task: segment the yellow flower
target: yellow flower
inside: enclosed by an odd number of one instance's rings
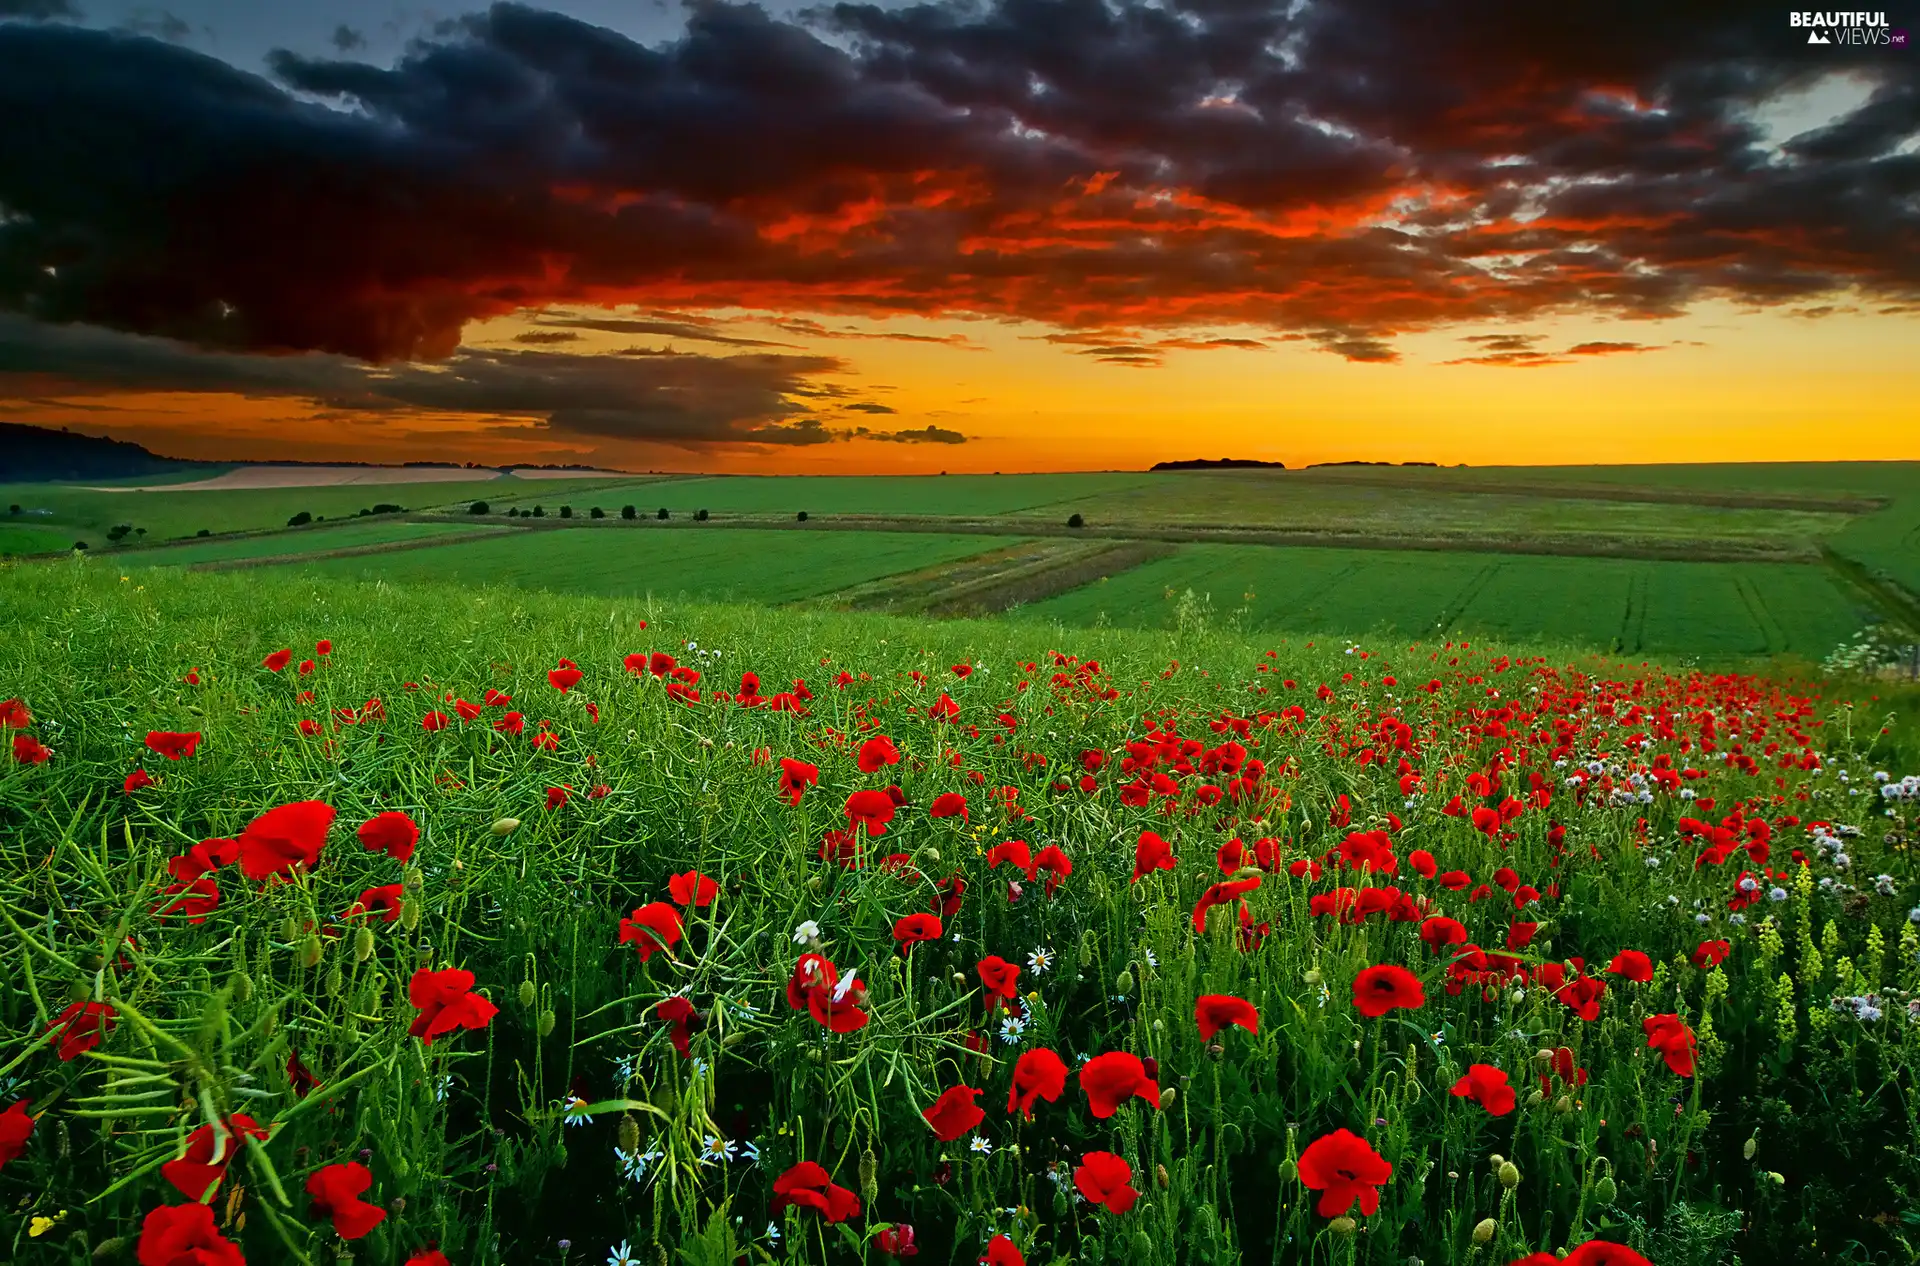
[[[38,1238],[50,1231],[64,1219],[67,1211],[61,1209],[55,1217],[36,1215],[30,1219],[29,1234],[31,1238]]]

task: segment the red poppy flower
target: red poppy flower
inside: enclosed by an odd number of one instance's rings
[[[437,732],[447,729],[450,723],[449,719],[445,713],[437,711],[430,711],[423,716],[420,727],[429,732]]]
[[[0,728],[19,730],[32,725],[32,713],[18,697],[0,701]]]
[[[243,873],[251,880],[262,881],[274,876],[288,874],[297,866],[314,867],[336,813],[332,807],[318,800],[306,800],[275,807],[254,819],[239,836],[239,860]]]
[[[1075,1187],[1090,1203],[1103,1206],[1116,1215],[1128,1213],[1141,1194],[1131,1186],[1132,1166],[1120,1156],[1108,1152],[1097,1151],[1083,1154],[1082,1163],[1073,1172]]]
[[[1443,952],[1447,946],[1466,943],[1467,934],[1466,929],[1459,921],[1448,917],[1435,915],[1423,921],[1420,928],[1420,937],[1436,952]]]
[[[971,1131],[984,1120],[985,1112],[976,1105],[981,1090],[960,1085],[945,1090],[936,1101],[921,1113],[941,1141],[949,1142]]]
[[[1024,1052],[1016,1062],[1007,1107],[1008,1112],[1020,1111],[1031,1121],[1036,1098],[1055,1103],[1064,1091],[1067,1074],[1066,1065],[1054,1051],[1046,1048],[1035,1048]]]
[[[358,838],[368,852],[385,852],[395,861],[407,863],[413,855],[419,836],[418,827],[407,814],[397,811],[387,811],[377,815],[360,826],[357,831]]]
[[[31,735],[16,733],[12,740],[12,755],[16,763],[33,765],[44,764],[51,758],[52,751]]]
[[[1030,881],[1035,878],[1036,864],[1028,844],[1021,840],[1012,840],[993,846],[986,854],[988,869],[995,869],[1004,864],[1010,863],[1022,871]]]
[[[30,1100],[15,1101],[4,1113],[0,1113],[0,1170],[24,1153],[36,1121],[27,1111]]]
[[[1192,919],[1195,935],[1204,935],[1206,928],[1206,918],[1211,908],[1220,905],[1230,905],[1244,894],[1260,887],[1262,880],[1256,875],[1244,879],[1219,882],[1208,887],[1194,906]]]
[[[889,1257],[907,1257],[918,1255],[914,1228],[909,1224],[898,1224],[875,1233],[873,1244],[878,1251]]]
[[[569,661],[561,659],[560,666],[548,672],[547,677],[550,685],[564,694],[583,679],[584,673]]]
[[[311,1091],[320,1087],[322,1083],[300,1060],[296,1051],[290,1051],[285,1068],[289,1082],[297,1097],[304,1099]]]
[[[980,1266],[1026,1266],[1026,1260],[1013,1241],[1008,1235],[1001,1233],[995,1235],[989,1242],[983,1255],[979,1260]]]
[[[1298,1166],[1300,1180],[1306,1187],[1323,1192],[1316,1206],[1321,1215],[1331,1217],[1347,1214],[1357,1200],[1364,1215],[1374,1215],[1379,1205],[1379,1187],[1391,1179],[1392,1165],[1379,1156],[1364,1139],[1343,1128],[1315,1140],[1300,1156]]]
[[[1692,1029],[1675,1014],[1663,1014],[1646,1018],[1643,1022],[1643,1030],[1647,1036],[1647,1046],[1660,1052],[1670,1070],[1680,1076],[1692,1076],[1695,1067],[1696,1037]]]
[[[192,733],[153,731],[146,734],[145,745],[151,751],[173,761],[192,756],[202,740],[202,735],[196,731]]]
[[[942,692],[938,699],[928,710],[928,716],[940,721],[951,721],[958,717],[960,709],[957,704],[946,692]]]
[[[69,1062],[80,1054],[97,1046],[104,1035],[117,1025],[117,1013],[110,1003],[76,1001],[69,1004],[46,1028],[48,1034],[58,1033],[58,1058]]]
[[[157,918],[177,913],[185,915],[189,923],[195,925],[203,923],[220,904],[221,897],[216,881],[210,877],[201,877],[169,885],[162,894],[169,899],[158,903],[151,908],[152,915]],[[171,859],[176,862],[182,859]]]
[[[818,784],[819,772],[817,765],[788,758],[781,758],[780,794],[791,805],[798,805],[807,787]]]
[[[855,1193],[832,1183],[827,1171],[815,1162],[803,1161],[796,1164],[775,1180],[771,1210],[776,1215],[789,1204],[816,1210],[830,1223],[842,1222],[861,1213],[861,1202]]]
[[[1223,1026],[1237,1025],[1250,1033],[1257,1033],[1258,1013],[1251,1003],[1233,995],[1201,995],[1195,1001],[1195,1019],[1202,1041],[1210,1041]]]
[[[704,907],[710,905],[719,893],[719,886],[716,881],[693,870],[671,876],[668,885],[670,895],[673,901],[684,907]]]
[[[563,806],[567,803],[571,793],[571,785],[548,787],[546,794],[545,805],[549,811]]]
[[[682,1059],[690,1056],[690,1040],[698,1015],[689,999],[679,996],[672,996],[657,1004],[654,1010],[657,1018],[670,1025],[669,1040]]]
[[[884,735],[877,735],[864,741],[856,753],[857,767],[864,773],[871,774],[887,766],[897,764],[901,758],[899,751],[891,738]]]
[[[995,955],[982,958],[977,965],[977,971],[987,994],[1013,1001],[1017,994],[1018,966]]]
[[[1033,858],[1033,870],[1029,872],[1030,878],[1040,870],[1046,870],[1049,874],[1044,890],[1047,897],[1051,899],[1062,882],[1071,875],[1073,868],[1070,858],[1056,845],[1047,845]]]
[[[240,852],[239,841],[234,839],[207,839],[193,846],[184,854],[169,860],[168,869],[175,878],[183,882],[189,882],[238,859]]]
[[[492,727],[495,731],[517,736],[523,733],[525,728],[525,719],[523,714],[517,711],[509,711],[493,722]]]
[[[845,811],[851,825],[855,829],[864,827],[868,836],[879,836],[884,834],[897,809],[893,799],[883,790],[860,790],[851,794],[846,802]]]
[[[1730,950],[1730,943],[1725,940],[1702,941],[1692,955],[1692,961],[1697,967],[1710,968],[1718,965],[1725,960]]]
[[[968,820],[968,809],[965,796],[959,793],[947,792],[936,797],[929,808],[929,817],[937,819],[959,816],[964,822]]]
[[[1090,1109],[1097,1119],[1110,1118],[1118,1108],[1137,1096],[1145,1099],[1156,1108],[1160,1106],[1159,1087],[1140,1058],[1126,1052],[1109,1052],[1090,1059],[1079,1071],[1079,1082],[1088,1097]]]
[[[897,920],[892,930],[896,941],[903,947],[918,942],[935,940],[942,936],[944,929],[942,921],[938,916],[928,913],[916,913]]]
[[[451,1266],[450,1262],[444,1253],[435,1248],[428,1248],[420,1251],[409,1257],[404,1266]]]
[[[1573,1250],[1560,1260],[1560,1266],[1654,1266],[1650,1261],[1627,1246],[1600,1240],[1589,1240]],[[1538,1258],[1546,1254],[1534,1254]]]
[[[498,1011],[495,1004],[471,991],[475,980],[473,973],[460,969],[450,969],[436,972],[423,968],[414,973],[409,986],[409,1001],[420,1012],[408,1029],[411,1035],[421,1038],[425,1046],[458,1028],[473,1030],[485,1028]]]
[[[652,955],[679,942],[683,933],[683,924],[680,913],[671,905],[661,902],[652,902],[634,910],[628,918],[622,920],[617,943],[634,943],[643,963],[649,961]]]
[[[1520,951],[1530,945],[1539,927],[1538,923],[1516,921],[1511,924],[1505,940],[1505,948],[1512,952]]]
[[[315,1218],[331,1218],[336,1231],[343,1239],[352,1240],[364,1236],[386,1217],[386,1210],[359,1198],[372,1185],[372,1175],[362,1164],[351,1162],[327,1165],[311,1175],[306,1184],[306,1191],[314,1198],[308,1215]]]
[[[1649,983],[1652,978],[1652,964],[1647,954],[1637,950],[1623,950],[1618,953],[1607,966],[1606,970],[1610,973],[1622,976],[1626,980],[1638,983]]]
[[[346,919],[379,915],[383,922],[392,923],[400,917],[402,910],[403,886],[397,883],[367,888],[362,891],[354,903],[345,910],[341,917]]]
[[[262,665],[270,671],[276,673],[283,671],[292,662],[293,654],[290,648],[284,648],[268,654],[262,661]]]
[[[1416,1009],[1424,1005],[1426,999],[1421,983],[1412,973],[1397,965],[1375,965],[1364,969],[1356,978],[1353,985],[1353,1005],[1364,1015],[1375,1019],[1394,1009]]]
[[[1143,876],[1157,869],[1172,870],[1177,862],[1168,843],[1153,831],[1142,831],[1136,845],[1136,861],[1131,882],[1137,883]]]
[[[136,768],[123,782],[123,792],[129,795],[154,785],[154,780],[142,769]]]
[[[1503,1116],[1513,1112],[1516,1101],[1515,1092],[1509,1083],[1507,1074],[1499,1068],[1475,1062],[1451,1088],[1451,1095],[1469,1099],[1483,1107],[1491,1116]]]
[[[213,1211],[209,1206],[195,1202],[180,1205],[155,1207],[144,1219],[136,1253],[139,1266],[247,1266],[240,1247],[223,1237],[217,1229]]]
[[[236,1114],[228,1122],[223,1137],[217,1138],[212,1124],[201,1124],[188,1135],[185,1151],[180,1158],[162,1165],[160,1171],[163,1177],[190,1200],[203,1200],[206,1192],[222,1180],[228,1164],[244,1144],[243,1140],[249,1136],[265,1141],[269,1132],[245,1114]]]

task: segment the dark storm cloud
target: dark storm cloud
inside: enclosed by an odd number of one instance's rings
[[[954,445],[966,443],[968,438],[963,433],[930,425],[917,430],[905,430],[890,432],[875,432],[860,428],[854,433],[858,438],[901,443],[928,443]]]
[[[339,414],[366,416],[410,410],[527,418],[552,431],[600,438],[699,446],[721,443],[812,444],[836,439],[808,414],[808,376],[844,369],[835,358],[757,353],[720,357],[664,353],[634,359],[503,349],[463,349],[433,365],[372,366],[353,358],[325,353],[273,356],[196,349],[175,341],[81,326],[56,326],[0,313],[0,393],[27,397],[115,391],[223,392],[315,402]]]
[[[844,407],[850,410],[874,414],[895,414],[897,410],[889,406],[875,402],[857,402]]]
[[[80,10],[67,0],[0,0],[0,18],[22,18],[32,20],[46,20],[61,17],[77,18],[81,16]]]
[[[1719,0],[1564,6],[1529,0],[1157,0],[958,0],[891,9],[845,3],[787,22],[752,7],[695,0],[683,39],[651,47],[567,17],[509,3],[440,25],[390,67],[277,54],[270,80],[152,38],[59,25],[0,23],[0,119],[0,192],[0,307],[237,350],[333,352],[380,362],[452,355],[465,322],[527,308],[615,303],[857,315],[974,314],[1082,330],[1238,323],[1296,335],[1352,361],[1392,362],[1397,332],[1568,311],[1662,317],[1712,295],[1769,305],[1848,293],[1891,307],[1920,302],[1920,156],[1900,149],[1920,119],[1914,62],[1886,49],[1804,46],[1777,9]],[[1749,112],[1759,101],[1842,69],[1875,83],[1872,99],[1845,118],[1772,152]],[[1159,355],[1144,338],[1106,360],[1149,365]]]
[[[709,342],[726,345],[760,347],[789,347],[793,345],[729,335],[714,327],[712,322],[697,322],[686,319],[639,319],[608,317],[574,317],[542,320],[542,325],[630,334],[650,334],[664,337]]]

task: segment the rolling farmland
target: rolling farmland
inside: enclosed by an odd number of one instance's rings
[[[222,540],[216,539],[149,549],[123,556],[127,565],[152,566],[195,566],[258,560],[383,545],[424,542],[463,532],[479,534],[505,532],[507,528],[489,524],[429,523],[393,520],[382,517]]]

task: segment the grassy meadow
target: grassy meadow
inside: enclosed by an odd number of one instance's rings
[[[10,625],[0,644],[0,920],[0,1238],[18,1263],[132,1261],[144,1228],[191,1228],[200,1262],[623,1262],[880,1262],[902,1255],[999,1263],[1478,1262],[1903,1262],[1920,1248],[1916,1059],[1920,1059],[1920,887],[1910,852],[1920,795],[1910,702],[1812,681],[1666,671],[1558,647],[1436,637],[1273,639],[1202,620],[1165,632],[1009,619],[928,623],[840,612],[555,595],[474,583],[367,584],[305,570],[192,574],[85,559],[2,570]]]

